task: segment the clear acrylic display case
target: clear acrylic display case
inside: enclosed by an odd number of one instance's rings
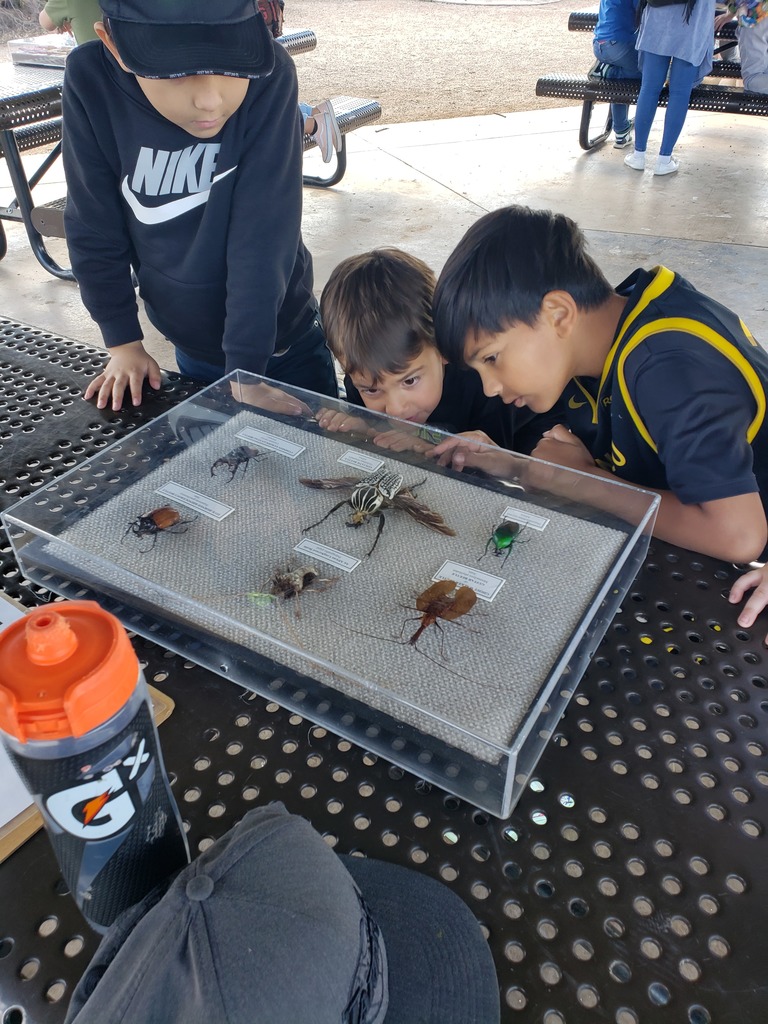
[[[3,516],[20,566],[28,579],[63,596],[96,599],[133,630],[303,715],[501,818],[509,815],[645,555],[659,499],[653,493],[485,446],[468,455],[464,471],[439,465],[430,449],[449,435],[236,371],[14,505]],[[272,384],[290,397],[291,412],[270,388]]]

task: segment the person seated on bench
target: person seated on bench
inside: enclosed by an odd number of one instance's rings
[[[640,79],[640,73],[636,45],[636,29],[635,25],[637,0],[600,0],[597,24],[593,39],[593,51],[597,61],[587,76],[596,79]],[[632,123],[629,119],[629,106],[623,103],[611,103],[610,108],[615,139],[614,148],[621,149],[631,144]]]
[[[675,173],[679,167],[679,161],[672,154],[685,122],[691,92],[695,84],[711,71],[714,45],[714,0],[646,0],[637,40],[642,78],[636,107],[634,151],[625,157],[625,165],[641,172],[645,167],[646,147],[662,88],[669,77],[669,95],[660,150],[654,171],[657,176]]]
[[[715,20],[716,31],[735,18],[737,23],[737,35],[743,85],[746,91],[768,94],[768,5],[765,0],[744,0],[738,3],[731,0],[725,13],[717,16]]]
[[[334,269],[321,295],[321,316],[330,349],[344,370],[347,401],[397,418],[424,425],[418,437],[409,432],[387,431],[374,433],[373,440],[378,446],[401,451],[407,449],[428,453],[441,437],[429,430],[427,425],[477,441],[529,454],[547,429],[560,420],[556,413],[538,417],[531,411],[507,406],[498,398],[485,398],[479,378],[447,364],[436,348],[431,308],[435,282],[434,272],[421,260],[396,248],[382,248],[347,258]],[[316,416],[321,428],[342,431],[369,431],[370,422],[327,409]]]
[[[331,161],[334,151],[338,152],[342,143],[341,135],[332,103],[328,98],[313,106],[304,102],[299,105],[304,121],[304,134],[314,138],[324,164]],[[278,38],[283,35],[284,0],[258,0],[258,7],[273,37]]]
[[[48,0],[39,15],[39,23],[45,32],[71,33],[77,44],[96,39],[95,23],[103,18],[98,0]]]
[[[301,238],[303,156],[295,65],[283,48],[275,45],[254,0],[185,0],[184,4],[159,4],[154,0],[101,0],[105,20],[96,24],[100,42],[87,42],[70,53],[63,88],[63,157],[68,190],[65,225],[72,266],[84,304],[100,328],[111,357],[104,371],[89,383],[84,397],[97,396],[97,407],[119,410],[127,388],[135,405],[140,405],[145,378],[154,389],[161,386],[160,368],[143,347],[131,271],[133,266],[149,319],[174,344],[180,372],[209,384],[237,367],[336,397],[335,369],[321,327],[313,291],[312,261]],[[304,411],[300,402],[272,389],[276,407],[287,413]]]
[[[768,356],[737,315],[664,266],[637,270],[614,290],[587,251],[585,239],[577,224],[562,214],[513,206],[485,215],[468,230],[446,263],[436,286],[434,310],[438,351],[452,363],[463,363],[479,372],[486,395],[545,414],[561,397],[567,402],[565,421],[549,431],[533,452],[534,457],[597,476],[620,480],[658,492],[661,500],[653,533],[665,541],[728,561],[747,562],[763,555],[768,539],[768,417]]]

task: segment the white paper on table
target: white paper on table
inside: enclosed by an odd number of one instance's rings
[[[25,809],[33,803],[29,793],[18,775],[7,754],[4,747],[0,743],[0,829]],[[24,615],[24,609],[9,600],[0,600],[0,631]]]

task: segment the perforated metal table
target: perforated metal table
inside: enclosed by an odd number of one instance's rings
[[[164,753],[195,851],[210,843],[255,803],[278,799],[309,820],[337,849],[397,861],[441,879],[463,897],[486,929],[498,968],[504,1021],[532,1024],[647,1024],[763,1024],[768,1018],[768,930],[762,925],[768,892],[768,737],[768,661],[761,639],[767,627],[742,631],[725,596],[736,569],[656,542],[545,752],[531,784],[509,821],[498,821],[304,720],[142,639],[135,642],[150,681],[177,701],[175,712],[160,729]],[[160,396],[124,419],[81,402],[82,376],[102,363],[100,352],[0,320],[0,456],[3,468],[0,499],[6,505],[190,392],[184,381],[170,379]],[[39,833],[0,867],[0,1011],[2,1024],[58,1021],[97,941],[63,890],[46,835]],[[20,577],[7,543],[0,548],[3,588],[29,605],[44,597]]]

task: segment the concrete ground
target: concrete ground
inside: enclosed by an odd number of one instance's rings
[[[580,151],[577,140],[580,106],[565,108],[367,127],[349,136],[349,167],[342,183],[330,190],[305,189],[304,238],[314,257],[318,294],[336,262],[347,255],[380,245],[400,246],[425,259],[438,271],[465,229],[486,211],[515,202],[565,211],[586,228],[594,256],[616,283],[637,266],[663,262],[736,310],[759,339],[768,339],[765,285],[768,197],[762,188],[768,147],[765,121],[759,118],[691,112],[678,150],[682,168],[677,175],[659,178],[624,167],[623,154],[609,145],[591,154]],[[81,341],[100,344],[99,333],[80,303],[77,285],[52,278],[33,258],[22,227],[6,222],[9,252],[0,263],[0,314]],[[172,348],[149,327],[147,341],[163,367],[174,369]],[[59,165],[39,189],[39,202],[65,194]],[[53,239],[50,250],[66,263],[64,242]],[[0,177],[0,204],[11,200],[6,178]],[[654,157],[661,134],[655,127],[648,147]]]

